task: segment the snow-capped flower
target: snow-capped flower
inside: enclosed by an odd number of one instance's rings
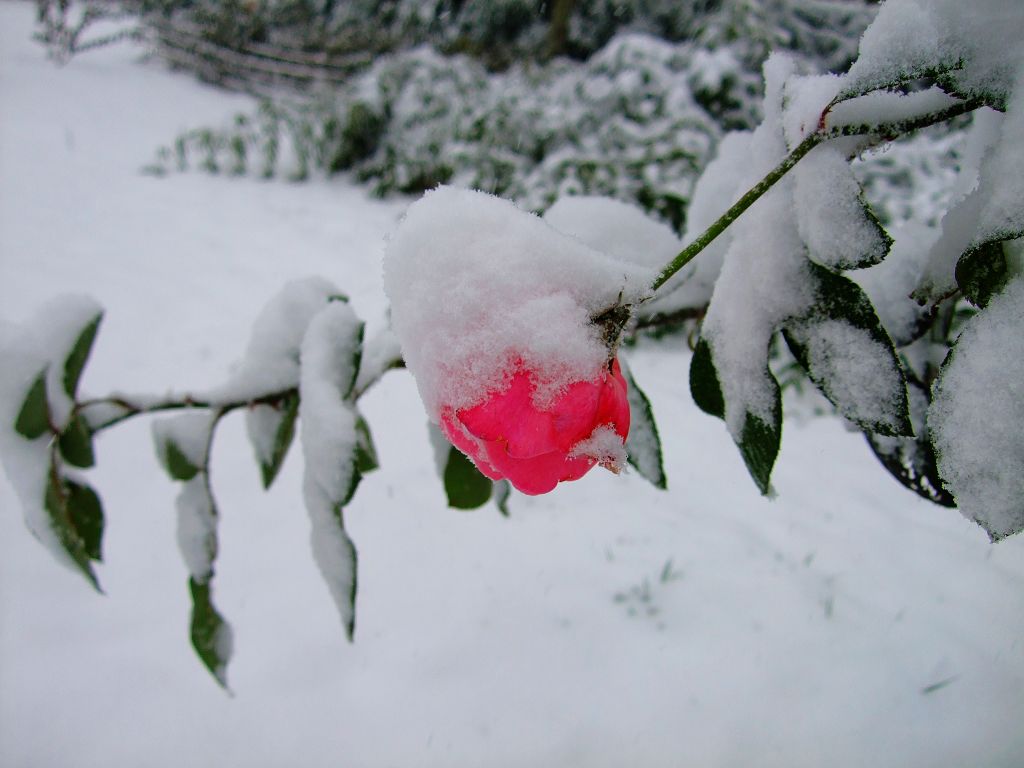
[[[598,463],[617,473],[625,460],[624,442],[629,431],[630,415],[625,382],[617,360],[613,359],[594,380],[575,381],[548,403],[538,402],[536,382],[520,362],[516,365],[504,389],[489,394],[483,402],[468,408],[442,407],[441,428],[451,442],[470,457],[482,473],[493,480],[507,479],[521,492],[533,495],[549,492],[560,482],[579,479]]]

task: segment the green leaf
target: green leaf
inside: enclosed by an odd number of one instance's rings
[[[225,622],[212,603],[210,580],[201,583],[190,577],[189,586],[192,602],[192,609],[190,627],[190,635],[192,646],[204,665],[223,688],[227,689],[227,667],[232,651],[232,633],[229,625]]]
[[[867,431],[885,435],[912,435],[906,381],[892,341],[881,324],[869,299],[856,283],[816,264],[809,264],[816,286],[816,301],[808,314],[788,321],[782,333],[794,356],[821,392],[834,404],[841,414]]]
[[[711,349],[709,344],[703,337],[698,339],[691,361],[689,376],[691,394],[695,402],[704,412],[722,419],[725,417],[725,404],[719,380],[713,363]]]
[[[46,373],[44,369],[39,375],[30,388],[26,396],[15,422],[15,429],[19,434],[28,439],[35,439],[47,432],[50,428],[50,412],[46,389]]]
[[[172,440],[165,437],[163,454],[164,462],[164,467],[173,480],[188,481],[194,478],[199,473],[200,468],[194,465],[178,445]]]
[[[351,398],[357,380],[362,358],[365,327],[365,323],[359,322],[355,325],[354,332],[354,350],[350,362],[350,372],[347,378],[347,381],[343,381],[342,392],[343,399],[347,400]]]
[[[492,496],[492,481],[480,473],[472,461],[452,445],[449,451],[443,478],[449,506],[456,509],[475,509],[486,503]]]
[[[67,494],[67,508],[70,521],[82,543],[85,553],[89,559],[102,562],[102,540],[105,522],[101,501],[93,489],[87,485],[67,480],[66,484]]]
[[[346,636],[350,642],[354,639],[357,594],[358,590],[358,553],[345,528],[342,505],[334,505],[333,512],[338,528],[332,532],[335,543],[342,549],[343,557],[334,559],[332,565],[336,567],[344,565],[344,573],[334,574],[342,589],[338,590],[335,584],[329,584],[329,589],[334,597],[345,628]],[[331,580],[332,576],[327,569],[320,567],[325,579]]]
[[[511,495],[512,486],[508,480],[503,479],[493,483],[493,497],[500,514],[506,518],[510,517],[510,512],[508,506],[508,502]]]
[[[285,458],[294,438],[299,404],[299,396],[297,390],[286,395],[280,404],[279,419],[276,427],[273,440],[273,447],[269,461],[261,461],[260,465],[262,481],[264,489],[269,489],[279,473]]]
[[[55,469],[51,467],[51,476],[45,492],[44,506],[49,518],[50,524],[62,547],[96,590],[101,591],[97,577],[92,567],[90,553],[95,551],[94,532],[90,532],[87,537],[76,526],[75,519],[81,517],[89,519],[96,514],[94,510],[87,509],[90,502],[79,492],[75,493],[76,509],[72,514],[72,493],[70,484],[58,476]]]
[[[368,425],[362,415],[357,414],[356,425],[357,440],[355,462],[356,469],[359,473],[364,474],[379,468],[379,461]]]
[[[782,416],[781,393],[778,383],[768,368],[766,357],[765,368],[765,377],[772,391],[772,402],[768,421],[749,410],[745,411],[739,439],[734,438],[749,472],[762,494],[769,494],[771,490],[770,477],[781,443]],[[719,418],[725,419],[725,403],[714,362],[712,348],[705,338],[700,338],[696,346],[690,368],[690,382],[691,392],[696,403],[704,411]]]
[[[76,393],[79,380],[90,353],[103,313],[98,313],[84,327],[80,333],[71,351],[64,364],[63,383],[64,389],[70,398],[74,398]]]
[[[936,457],[927,426],[919,423],[915,437],[893,437],[864,432],[865,437],[873,453],[885,469],[902,485],[927,500],[939,505],[952,508],[957,505],[951,494],[945,489],[938,471]],[[931,400],[931,390],[912,376],[907,376],[908,391],[915,405],[911,412],[921,415],[914,418],[922,421]]]
[[[629,434],[625,445],[629,463],[646,479],[656,487],[663,490],[667,489],[667,479],[664,471],[661,442],[649,400],[637,384],[629,369],[623,365],[622,370],[627,382],[627,395],[630,407],[631,417]]]
[[[775,387],[776,401],[773,405],[770,424],[751,412],[746,413],[744,424],[738,445],[748,470],[762,494],[768,495],[771,491],[770,478],[773,467],[778,454],[781,441],[782,418],[781,393],[776,382]]]
[[[92,435],[85,421],[80,414],[75,414],[59,438],[58,444],[61,455],[71,465],[82,468],[92,467],[95,463],[95,459],[92,444]]]
[[[955,270],[955,278],[965,298],[978,307],[985,307],[993,296],[1000,292],[1009,280],[1009,269],[1001,240],[975,246],[967,250],[958,260]]]

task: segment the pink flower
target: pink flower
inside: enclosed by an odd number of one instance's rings
[[[505,391],[493,393],[483,403],[464,409],[442,408],[441,428],[451,442],[471,458],[482,473],[493,480],[507,479],[521,492],[532,495],[550,492],[560,481],[579,479],[598,463],[618,473],[625,455],[624,445],[630,422],[627,388],[617,360],[613,360],[595,380],[574,382],[547,407],[541,409],[534,403],[535,383],[529,370],[518,364]]]

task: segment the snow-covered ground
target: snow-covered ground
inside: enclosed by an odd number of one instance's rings
[[[445,509],[414,384],[405,372],[392,372],[361,402],[375,435],[383,469],[367,477],[346,514],[361,560],[356,642],[349,646],[311,556],[295,448],[273,490],[263,494],[240,417],[226,419],[214,447],[213,480],[222,514],[215,601],[236,631],[230,697],[215,685],[189,647],[187,573],[174,544],[174,487],[157,466],[144,419],[103,434],[92,479],[108,514],[102,596],[54,560],[25,530],[12,488],[0,478],[0,764],[7,766],[799,766],[1020,766],[1024,751],[1024,539],[990,545],[980,528],[905,491],[878,467],[862,439],[831,419],[787,423],[772,502],[759,497],[722,423],[699,412],[687,396],[688,353],[668,343],[628,353],[661,423],[671,490],[661,494],[635,474],[617,478],[599,470],[544,497],[513,497],[510,520],[488,507],[470,514]],[[321,273],[349,292],[360,315],[379,325],[385,309],[379,268],[384,241],[406,203],[376,201],[342,179],[297,185],[192,175],[156,179],[138,174],[156,147],[187,126],[224,120],[247,102],[168,72],[128,45],[89,53],[58,69],[30,39],[32,5],[0,2],[0,315],[20,322],[52,296],[69,291],[93,294],[108,310],[82,389],[157,392],[216,384],[242,352],[259,307],[289,278]]]

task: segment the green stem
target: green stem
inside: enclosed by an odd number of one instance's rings
[[[763,195],[817,145],[827,140],[843,136],[877,136],[880,141],[890,141],[904,134],[945,121],[972,111],[984,105],[984,99],[965,99],[937,112],[901,121],[881,124],[873,126],[865,125],[842,126],[829,129],[823,126],[809,135],[798,145],[774,168],[715,221],[695,240],[683,249],[659,274],[650,289],[651,293],[656,291],[684,266],[691,261],[712,242],[758,199]]]
[[[800,143],[792,152],[753,187],[749,190],[692,243],[685,248],[664,268],[651,286],[651,292],[656,291],[677,272],[692,260],[713,241],[759,198],[763,195],[812,149],[824,140],[825,136],[817,132],[811,134]]]

